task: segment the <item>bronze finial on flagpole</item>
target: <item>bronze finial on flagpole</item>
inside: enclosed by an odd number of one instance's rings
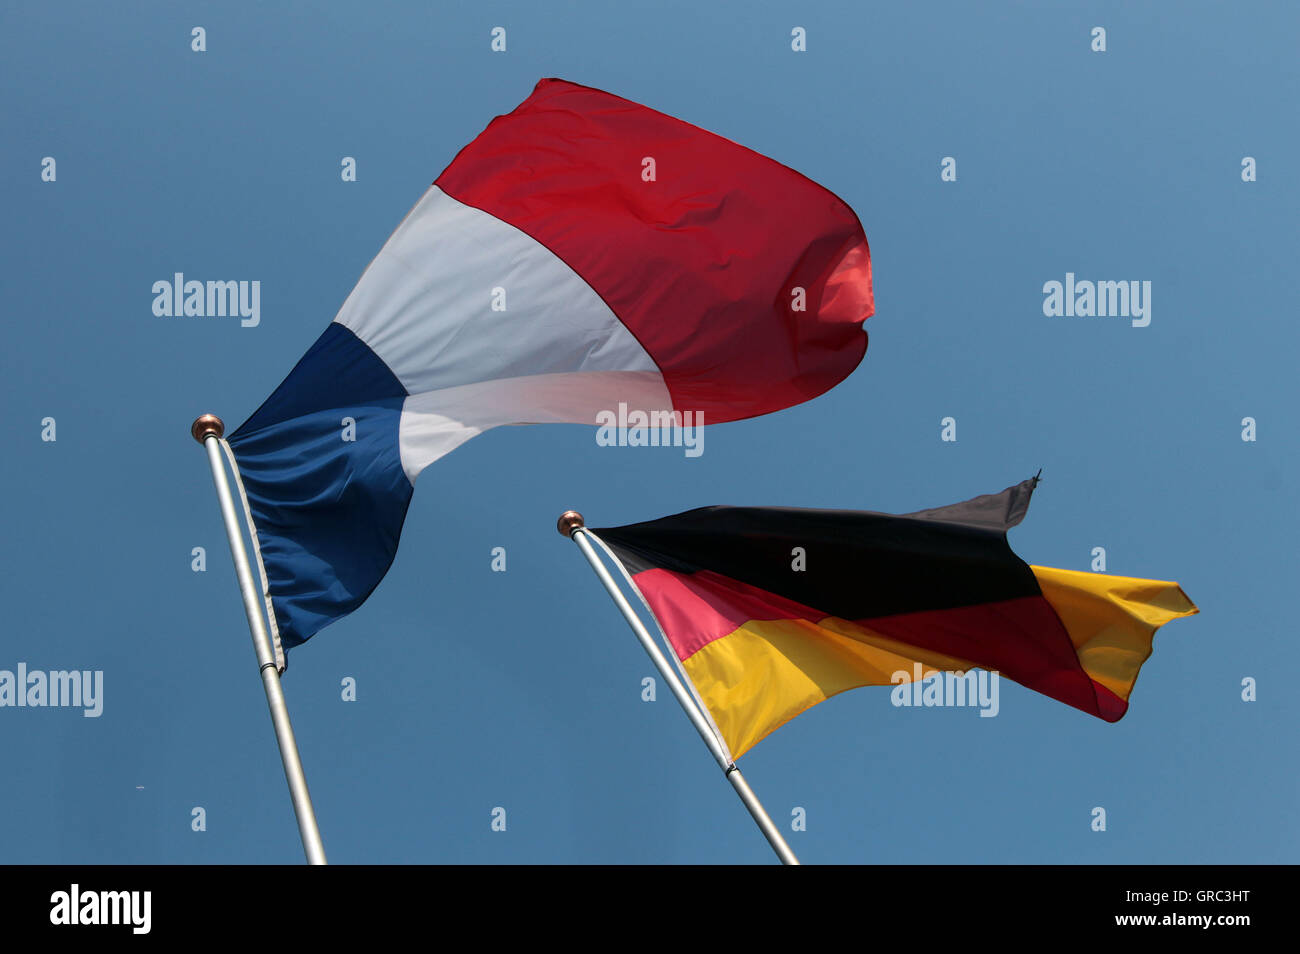
[[[209,413],[202,415],[195,420],[191,427],[191,434],[198,443],[203,444],[209,433],[220,440],[224,435],[224,423],[218,416]]]
[[[568,510],[559,517],[557,523],[557,529],[560,534],[565,537],[571,537],[575,530],[580,529],[585,527],[585,522],[581,513],[573,510]]]

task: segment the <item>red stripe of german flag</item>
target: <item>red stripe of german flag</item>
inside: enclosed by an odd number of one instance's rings
[[[735,758],[805,709],[848,688],[910,681],[917,663],[924,674],[985,668],[1112,723],[1123,716],[1139,669],[1151,653],[1153,632],[1166,622],[1198,611],[1176,583],[1029,566],[1011,551],[1005,535],[1025,514],[1035,481],[948,507],[902,515],[850,511],[712,507],[624,527],[594,531],[617,553],[648,603]]]

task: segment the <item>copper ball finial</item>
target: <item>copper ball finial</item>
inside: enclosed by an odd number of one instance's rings
[[[557,530],[562,536],[571,537],[576,530],[585,527],[585,522],[581,513],[573,510],[570,510],[563,513],[559,518],[557,522]]]
[[[205,442],[207,436],[211,434],[220,439],[224,434],[224,424],[220,418],[213,414],[202,414],[192,423],[191,432],[195,440],[201,444]]]

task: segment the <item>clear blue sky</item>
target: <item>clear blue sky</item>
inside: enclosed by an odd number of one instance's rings
[[[911,511],[998,490],[1043,469],[1044,481],[1011,544],[1028,562],[1088,570],[1092,547],[1105,546],[1111,573],[1179,580],[1203,613],[1163,629],[1122,721],[1112,726],[1004,681],[997,719],[958,709],[895,710],[886,689],[855,690],[813,709],[758,745],[741,765],[779,824],[804,807],[808,831],[789,835],[804,862],[1296,862],[1298,835],[1294,616],[1297,478],[1295,264],[1297,250],[1295,8],[1284,3],[1041,4],[370,4],[19,3],[0,11],[0,158],[5,345],[0,351],[0,499],[6,501],[0,668],[104,670],[104,712],[0,708],[0,862],[298,862],[302,856],[206,463],[187,426],[205,410],[242,423],[322,331],[385,238],[460,147],[549,75],[605,89],[733,138],[821,181],[858,211],[872,246],[878,304],[865,363],[826,397],[758,420],[710,428],[700,459],[671,448],[600,448],[586,426],[503,428],[469,442],[420,477],[394,569],[364,607],[293,652],[285,685],[327,848],[332,862],[770,862],[772,855],[667,692],[642,703],[639,683],[652,667],[554,517],[575,506],[596,526],[626,523],[714,503]],[[196,278],[261,280],[262,323],[154,317],[151,284],[178,270]],[[1042,285],[1065,277],[1152,281],[1152,323],[1044,317]],[[359,182],[340,182],[341,157],[357,157]],[[958,442],[941,443],[939,420],[957,418]],[[190,52],[191,27],[207,28],[207,53]],[[508,52],[489,51],[492,27],[507,28]],[[808,52],[790,51],[791,27],[807,28]],[[1107,53],[1090,51],[1091,27],[1107,28]],[[208,572],[191,572],[192,547],[207,547]],[[494,546],[507,547],[507,573],[489,571]],[[1241,181],[1242,157],[1258,159],[1258,182]],[[958,181],[940,182],[942,157],[957,159]],[[493,807],[507,808],[507,832],[489,830]],[[1260,680],[1257,703],[1239,697],[1246,676]],[[1108,810],[1107,832],[1089,830],[1094,806]],[[356,677],[359,701],[340,700],[343,677]],[[1240,440],[1244,416],[1258,420],[1258,441]],[[57,182],[40,180],[44,156],[57,159]],[[45,416],[57,419],[57,442],[40,440]],[[191,831],[193,807],[206,809],[207,831]]]

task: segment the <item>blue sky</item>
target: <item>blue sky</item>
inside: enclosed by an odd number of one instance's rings
[[[549,75],[608,90],[737,140],[820,181],[856,209],[872,246],[877,304],[867,357],[854,375],[819,400],[759,419],[709,428],[702,458],[671,448],[603,448],[585,426],[502,428],[469,442],[420,477],[394,568],[365,606],[293,652],[284,683],[331,862],[769,862],[773,856],[666,690],[640,701],[650,664],[574,547],[555,534],[554,517],[574,506],[595,526],[623,524],[714,503],[912,511],[999,490],[1043,468],[1043,483],[1011,544],[1028,562],[1084,570],[1104,545],[1110,573],[1178,580],[1203,612],[1160,631],[1125,718],[1112,726],[1004,681],[997,719],[958,709],[894,709],[886,689],[855,690],[814,708],[755,747],[741,767],[780,825],[805,808],[808,830],[787,835],[804,862],[1296,862],[1298,835],[1294,620],[1297,442],[1292,274],[1300,209],[1293,180],[1296,10],[1280,3],[931,4],[523,4],[127,5],[8,3],[0,15],[0,184],[6,345],[0,353],[0,498],[6,501],[0,668],[103,670],[104,711],[0,708],[0,862],[294,863],[302,855],[204,456],[187,432],[195,415],[213,410],[233,429],[257,408],[324,328],[392,229],[459,148]],[[151,285],[173,273],[262,281],[262,323],[154,317]],[[1044,317],[1042,285],[1065,277],[1152,282],[1152,323]],[[341,157],[357,157],[358,182],[340,182]],[[790,51],[791,27],[807,28],[808,52]],[[507,53],[489,51],[492,27],[507,28]],[[490,572],[494,546],[507,547],[508,572]],[[957,159],[957,182],[939,181],[943,156]],[[957,418],[957,442],[939,440],[943,417]],[[207,52],[190,51],[192,27],[207,29]],[[1092,27],[1107,28],[1107,52],[1090,50]],[[1258,182],[1241,181],[1244,156],[1258,160]],[[1241,701],[1244,677],[1258,679],[1258,702]],[[207,572],[191,572],[194,546],[207,548]],[[1093,807],[1107,809],[1107,831],[1090,830]],[[357,679],[357,702],[339,698],[345,676]],[[40,180],[44,156],[56,158],[57,181]],[[490,830],[495,806],[507,809],[507,831]],[[42,418],[56,418],[57,441],[41,440]],[[191,831],[193,807],[205,808],[207,831]],[[1257,441],[1240,439],[1246,416],[1257,420]]]

